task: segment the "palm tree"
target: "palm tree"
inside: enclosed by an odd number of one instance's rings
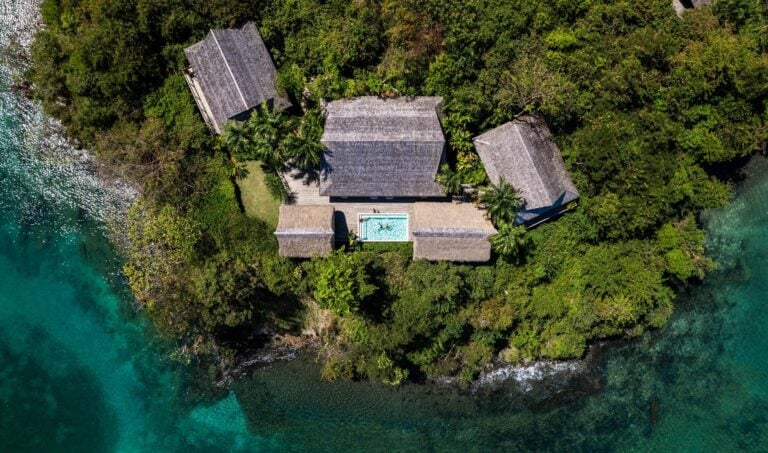
[[[252,133],[263,134],[275,133],[281,129],[281,125],[284,120],[283,115],[278,111],[273,110],[268,104],[264,103],[257,107],[247,121],[248,127]]]
[[[526,251],[530,245],[530,240],[526,234],[526,229],[522,226],[516,226],[510,223],[504,223],[499,226],[498,233],[490,237],[490,242],[493,249],[504,258],[518,262],[521,261]]]
[[[501,178],[498,185],[488,188],[480,195],[479,200],[482,207],[486,210],[489,217],[495,225],[500,225],[504,223],[512,223],[519,209],[522,207],[523,201],[518,191],[510,184]]]
[[[269,138],[261,135],[256,135],[253,137],[252,152],[252,158],[260,161],[269,168],[280,168],[284,162],[283,155],[279,147],[274,144]]]
[[[230,164],[230,176],[236,180],[240,180],[246,178],[250,173],[245,163],[237,160],[236,156],[230,156],[229,160]]]
[[[325,148],[320,141],[322,133],[322,121],[323,119],[321,111],[309,111],[302,120],[300,126],[294,133],[289,135],[284,143],[285,153],[291,160],[294,166],[305,171],[318,170],[320,167],[323,153]]]
[[[305,136],[298,130],[297,133],[290,135],[285,145],[287,149],[286,153],[295,167],[304,171],[316,170],[320,168],[322,154],[326,148],[320,142]]]
[[[249,144],[247,152],[241,156],[245,158],[259,160],[269,167],[275,168],[280,167],[285,159],[280,150],[279,144],[286,130],[286,120],[282,114],[274,111],[265,103],[260,106],[251,114],[250,118],[243,123],[242,128],[248,138]]]
[[[444,190],[447,195],[457,195],[461,193],[462,189],[462,179],[459,173],[453,171],[448,164],[444,164],[441,168],[436,178],[437,182],[443,186]]]
[[[251,138],[246,128],[239,125],[234,121],[228,121],[224,127],[223,133],[221,137],[222,142],[231,155],[235,155],[243,157],[248,156],[251,145]]]

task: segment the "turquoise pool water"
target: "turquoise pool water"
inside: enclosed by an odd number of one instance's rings
[[[404,242],[409,240],[408,227],[408,214],[361,214],[359,217],[359,240],[366,242]]]

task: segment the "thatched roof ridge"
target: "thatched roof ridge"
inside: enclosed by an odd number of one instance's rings
[[[278,95],[276,87],[276,69],[269,53],[254,23],[250,22],[239,29],[212,29],[203,40],[185,49],[185,53],[190,64],[192,74],[199,84],[203,95],[216,124],[220,128],[230,119],[237,117],[265,102],[271,102],[279,108],[288,107],[290,103]]]
[[[368,96],[331,102],[326,108],[327,116],[322,142],[327,148],[325,176],[321,184],[321,195],[349,197],[429,197],[444,196],[444,190],[434,180],[444,157],[444,138],[439,117],[439,109],[442,103],[442,97],[418,97],[380,98]]]
[[[528,211],[554,206],[559,200],[567,203],[578,198],[578,193],[565,167],[563,160],[547,126],[537,118],[528,115],[504,124],[477,137],[473,140],[492,184],[498,184],[501,178],[519,190],[525,201],[524,209]]]
[[[278,239],[280,255],[285,257],[300,258],[309,258],[315,256],[323,256],[332,252],[335,240],[334,215],[334,208],[330,205],[315,206],[307,205],[282,205],[280,209],[278,226],[274,234]]]
[[[323,142],[408,142],[421,143],[428,142],[445,143],[439,119],[439,109],[442,104],[442,97],[413,97],[381,98],[372,96],[335,100],[326,106],[327,118]]]
[[[471,203],[416,202],[414,206],[414,213],[411,228],[411,233],[414,243],[414,259],[423,259],[437,261],[484,262],[489,261],[491,254],[491,248],[488,238],[497,232],[491,223],[485,217],[483,212]]]

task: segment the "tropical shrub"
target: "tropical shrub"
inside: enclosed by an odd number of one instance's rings
[[[342,251],[337,251],[329,257],[314,263],[313,288],[312,294],[321,307],[327,308],[338,315],[348,315],[359,310],[361,304],[364,299],[374,293],[376,287],[368,282],[368,278],[366,274],[364,264],[360,255],[346,254]]]
[[[488,217],[492,220],[495,225],[499,226],[503,224],[512,224],[515,220],[518,210],[523,206],[523,201],[518,191],[510,184],[509,184],[502,177],[498,184],[487,188],[481,192],[479,199],[480,205],[486,210]]]

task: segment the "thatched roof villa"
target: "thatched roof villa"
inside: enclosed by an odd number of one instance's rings
[[[493,184],[499,184],[501,177],[520,191],[525,203],[517,215],[516,222],[530,227],[542,222],[566,210],[569,204],[578,199],[579,195],[565,167],[563,160],[547,126],[544,122],[530,115],[527,115],[502,125],[475,138],[474,143],[490,179]]]
[[[675,11],[678,16],[681,16],[685,10],[697,8],[706,5],[710,5],[712,2],[712,0],[672,0],[672,4]]]
[[[211,132],[221,134],[224,126],[229,119],[241,121],[247,118],[252,110],[265,102],[279,108],[287,108],[291,103],[278,95],[276,87],[276,69],[269,53],[255,25],[250,22],[239,29],[215,29],[210,31],[206,38],[184,50],[190,65],[185,71],[185,77],[201,113]]]
[[[414,241],[414,259],[481,262],[490,260],[490,244],[488,238],[496,232],[481,210],[470,203],[454,203],[435,180],[440,166],[444,161],[444,137],[440,123],[439,110],[442,99],[434,97],[412,97],[390,98],[362,97],[331,102],[327,107],[327,120],[322,142],[328,149],[324,174],[318,186],[307,186],[304,181],[287,176],[287,180],[294,195],[293,208],[330,207],[335,211],[335,236],[337,242],[345,241],[352,232],[362,241],[379,242],[397,242]],[[283,219],[295,215],[286,205],[280,211],[280,225],[275,233],[280,243],[280,255],[288,257],[304,257],[308,256],[288,227],[301,230],[302,223]],[[316,239],[301,236],[301,242]]]
[[[445,193],[435,178],[441,164],[444,160],[444,138],[438,113],[443,99],[437,97],[393,98],[362,97],[335,101],[328,104],[326,124],[322,142],[328,149],[326,160],[326,174],[320,185],[320,195],[333,197],[444,197]]]
[[[283,256],[301,258],[308,258],[327,255],[333,251],[335,243],[334,208],[329,205],[281,205],[280,210],[278,227],[275,233],[279,244],[279,254]]]

